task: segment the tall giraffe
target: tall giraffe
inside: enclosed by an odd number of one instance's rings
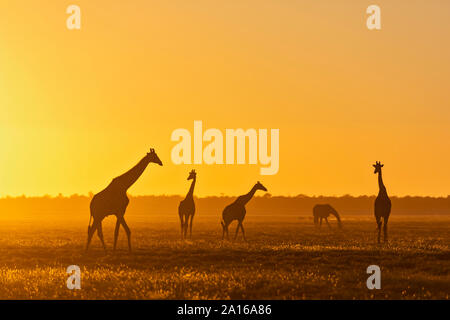
[[[384,241],[387,242],[387,225],[391,210],[391,201],[388,196],[387,192],[382,179],[382,169],[381,169],[384,165],[377,161],[376,164],[373,165],[375,168],[374,174],[378,174],[379,193],[375,201],[374,208],[374,212],[376,220],[378,231],[378,243],[380,243],[381,231],[382,222],[381,220],[383,217],[384,223],[383,229],[384,231]]]
[[[117,218],[114,235],[114,249],[115,251],[117,242],[120,225],[122,225],[127,235],[129,251],[131,252],[131,233],[129,228],[124,219],[124,215],[129,202],[126,192],[137,180],[142,174],[150,162],[156,163],[162,166],[162,162],[152,148],[149,153],[139,161],[139,163],[125,173],[113,179],[111,183],[102,191],[95,195],[92,199],[90,205],[90,217],[88,229],[88,238],[86,248],[87,251],[93,235],[96,230],[106,252],[106,248],[102,231],[102,222],[105,217],[109,215],[115,215]],[[93,217],[92,227],[90,224]]]
[[[193,169],[189,174],[187,180],[192,180],[190,188],[187,194],[185,199],[180,202],[178,209],[180,219],[181,223],[181,239],[186,238],[187,235],[188,225],[190,226],[190,237],[192,237],[192,225],[193,219],[195,212],[195,205],[193,195],[194,189],[196,182],[196,173]]]
[[[330,228],[332,228],[331,227],[328,221],[328,216],[329,218],[330,214],[335,216],[337,220],[339,229],[340,228],[342,228],[340,217],[338,213],[331,205],[327,204],[318,204],[313,207],[313,211],[314,221],[315,225],[321,227],[322,223],[322,219],[325,219],[325,221]]]
[[[244,195],[240,196],[231,204],[226,207],[223,211],[221,224],[223,228],[223,234],[222,238],[224,240],[225,232],[229,240],[228,227],[232,221],[237,220],[238,222],[235,235],[234,240],[236,239],[238,234],[239,228],[241,228],[244,240],[246,240],[245,235],[244,229],[242,224],[245,217],[246,211],[245,206],[251,199],[254,195],[257,190],[267,191],[267,189],[258,181],[253,187],[250,192]]]

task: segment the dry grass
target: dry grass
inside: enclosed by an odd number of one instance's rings
[[[390,224],[390,244],[376,245],[375,240],[375,224],[372,217],[356,217],[344,219],[344,228],[341,232],[323,227],[319,233],[313,228],[311,219],[285,216],[265,217],[249,213],[244,224],[249,242],[222,242],[218,217],[196,217],[193,240],[179,241],[179,225],[176,217],[127,217],[131,228],[134,251],[131,255],[126,252],[126,238],[122,228],[118,252],[105,254],[96,235],[91,250],[87,255],[83,253],[86,237],[87,219],[64,217],[55,222],[53,218],[17,218],[13,220],[1,219],[0,224],[0,299],[373,299],[448,299],[450,286],[449,217],[392,217]],[[366,267],[372,264],[380,265],[382,272],[382,290],[368,290],[366,286]],[[73,264],[80,265],[82,272],[82,290],[66,289],[66,267]],[[104,223],[104,232],[108,248],[112,247],[114,218],[110,217]]]

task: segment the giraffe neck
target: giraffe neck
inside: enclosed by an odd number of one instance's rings
[[[254,186],[250,191],[250,192],[243,196],[242,196],[241,200],[244,205],[249,202],[254,195],[257,189],[256,190],[256,186]]]
[[[386,189],[383,182],[381,168],[380,171],[378,173],[378,179],[379,189],[379,193],[386,193]]]
[[[137,180],[142,174],[148,165],[149,161],[147,157],[145,157],[139,161],[139,163],[132,168],[130,170],[114,179],[115,185],[119,186],[125,190],[128,190]]]
[[[334,211],[331,211],[331,215],[334,215],[339,223],[340,221],[340,217],[336,210],[332,210]]]
[[[195,186],[196,180],[196,178],[194,177],[189,190],[187,194],[186,198],[193,198],[193,194]]]

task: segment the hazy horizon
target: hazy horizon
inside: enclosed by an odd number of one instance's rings
[[[350,197],[358,198],[359,197],[376,197],[378,194],[361,194],[357,195],[353,194],[304,194],[304,193],[285,195],[287,194],[273,194],[268,192],[263,194],[255,195],[255,197],[288,197],[293,198],[301,196],[310,197],[310,198],[325,197],[335,198]],[[62,197],[65,198],[69,198],[73,196],[78,196],[89,197],[94,195],[101,190],[95,192],[91,191],[87,193],[80,193],[64,194],[60,193],[56,194],[47,194],[31,195],[27,194],[7,195],[0,195],[0,199],[13,198],[19,198],[23,197],[30,198],[43,198],[47,197],[54,198]],[[127,195],[131,197],[181,197],[185,198],[186,194],[136,194],[127,192]],[[409,194],[401,195],[389,194],[390,197],[403,198],[409,197],[430,198],[446,198],[450,197],[450,194],[446,195],[413,195]],[[237,197],[246,193],[246,192],[238,194],[224,194],[198,195],[194,195],[195,198],[224,197]]]

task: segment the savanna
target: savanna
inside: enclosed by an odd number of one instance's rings
[[[59,211],[44,210],[36,214],[0,215],[0,299],[448,299],[450,284],[450,232],[450,216],[443,214],[392,215],[389,227],[390,238],[388,243],[377,244],[375,220],[370,213],[346,214],[341,210],[343,229],[338,229],[335,220],[330,219],[331,229],[325,224],[319,229],[314,226],[312,214],[305,211],[298,214],[285,214],[281,210],[270,215],[256,207],[264,198],[259,198],[248,211],[245,223],[247,242],[243,241],[241,233],[236,241],[221,241],[220,215],[213,212],[206,214],[203,206],[195,217],[192,239],[181,240],[179,221],[176,213],[143,213],[133,207],[127,219],[131,231],[133,251],[129,254],[125,232],[120,231],[117,251],[112,252],[115,218],[110,216],[104,220],[103,231],[108,251],[104,251],[96,234],[89,252],[84,251],[87,234],[88,212],[64,210],[62,204]],[[66,286],[68,265],[78,265],[81,269],[81,290],[69,290]],[[381,290],[367,290],[367,266],[381,266]],[[236,226],[235,222],[229,227],[232,240]]]

